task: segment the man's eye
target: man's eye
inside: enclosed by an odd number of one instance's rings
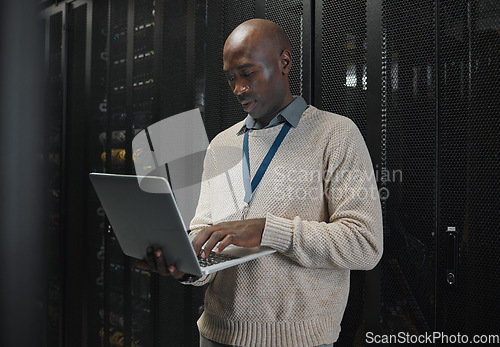
[[[249,77],[255,72],[251,72],[247,73],[242,73],[242,76],[245,77]]]
[[[234,76],[226,76],[226,79],[230,82],[234,81],[235,77],[234,79]]]

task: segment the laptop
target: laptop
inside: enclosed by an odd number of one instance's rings
[[[213,252],[205,260],[197,256],[191,243],[192,237],[185,225],[168,181],[162,177],[126,175],[98,173],[90,173],[89,176],[116,236],[118,242],[124,254],[137,259],[146,259],[146,250],[149,246],[162,249],[167,263],[174,265],[182,272],[198,276],[212,273],[274,253],[275,250],[265,247],[248,248],[231,245],[218,255]]]

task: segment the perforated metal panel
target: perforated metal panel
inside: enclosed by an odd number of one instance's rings
[[[98,141],[106,131],[106,115],[107,105],[106,101],[107,71],[107,63],[108,55],[107,48],[108,16],[108,2],[97,2],[93,5],[92,18],[92,29],[91,86],[90,104],[89,109],[91,113],[87,115],[88,123],[87,144],[88,166],[91,171],[103,171],[104,164],[101,158],[102,154],[105,150],[105,144]],[[102,341],[100,333],[104,327],[103,317],[99,315],[103,312],[104,302],[104,276],[103,272],[104,258],[104,238],[106,227],[102,208],[94,191],[89,189],[87,199],[87,223],[89,230],[87,234],[87,249],[89,260],[87,264],[88,277],[86,287],[90,295],[87,302],[88,310],[86,338],[88,345],[99,345]]]
[[[126,173],[125,166],[125,143],[109,141],[113,131],[126,131],[127,121],[127,51],[129,36],[127,29],[127,20],[128,8],[127,3],[114,0],[110,0],[109,27],[107,34],[110,44],[108,48],[108,59],[109,79],[107,83],[107,96],[106,111],[103,124],[106,133],[105,154],[105,172],[116,173]],[[103,269],[104,288],[103,293],[103,307],[98,311],[103,323],[103,329],[97,333],[101,335],[103,344],[108,345],[113,336],[126,334],[124,325],[125,319],[129,320],[130,316],[125,307],[130,301],[129,293],[124,289],[128,268],[125,267],[125,259],[114,234],[107,221],[104,233],[104,243],[105,251]]]
[[[312,87],[321,88],[321,97],[319,101],[322,109],[342,115],[352,119],[360,129],[362,133],[366,138],[366,89],[367,85],[366,74],[366,5],[364,1],[323,1],[321,9],[321,77],[320,84]],[[365,330],[364,326],[363,309],[364,272],[352,271],[351,276],[351,282],[348,303],[342,322],[342,331],[336,345],[345,346],[357,346],[363,343]]]
[[[302,0],[296,0],[287,2],[272,0],[265,0],[265,15],[266,19],[270,20],[280,25],[287,34],[290,40],[292,47],[292,67],[289,76],[290,84],[292,95],[303,95],[303,67],[304,51],[303,47],[304,39],[303,35],[304,29],[304,25],[308,25],[311,21],[304,21],[304,6]]]
[[[232,93],[222,72],[223,63],[222,58],[223,46],[226,39],[232,31],[238,25],[244,21],[255,17],[255,1],[235,2],[231,1],[215,2],[209,2],[207,8],[207,27],[208,31],[206,45],[206,82],[205,115],[205,124],[210,141],[217,133],[223,130],[243,119],[246,115],[241,106],[237,102],[236,98]]]
[[[133,92],[132,115],[134,119],[133,127],[139,130],[151,123],[155,83],[153,73],[155,54],[154,48],[155,10],[154,2],[151,0],[136,0],[134,8],[134,29],[133,68]]]
[[[383,167],[378,169],[379,181],[384,181],[389,193],[385,211],[385,238],[382,286],[382,307],[383,330],[387,333],[408,332],[412,334],[420,334],[430,329],[434,321],[434,263],[436,208],[435,204],[436,192],[435,182],[436,134],[435,63],[435,46],[434,1],[405,2],[383,1],[383,95],[386,101],[383,120],[386,124],[386,160]]]
[[[163,52],[162,57],[155,57],[161,59],[162,69],[161,79],[156,87],[161,89],[161,113],[158,118],[162,119],[183,112],[189,109],[187,103],[187,84],[188,82],[186,78],[188,66],[187,51],[187,8],[186,1],[164,1],[164,13],[158,13],[159,16],[163,16],[163,44],[162,48]]]
[[[366,48],[366,1],[351,1],[343,0],[341,1],[323,1],[322,10],[322,16],[321,87],[321,108],[350,118],[356,123],[362,133],[366,138],[366,97],[367,81]]]
[[[222,93],[221,106],[222,122],[220,131],[227,128],[232,125],[245,118],[246,114],[236,99],[228,85],[226,80],[222,72],[222,58],[223,44],[231,32],[240,24],[245,21],[255,17],[255,1],[249,1],[241,2],[233,1],[224,1],[224,5],[222,21],[223,30],[222,35],[223,38],[222,45],[218,47],[220,60],[214,63],[218,70],[217,75],[221,77]]]
[[[499,289],[500,269],[498,254],[500,247],[499,229],[500,223],[499,204],[500,188],[499,171],[500,125],[498,95],[500,88],[500,4],[493,0],[479,1],[441,1],[440,12],[441,55],[440,70],[440,180],[441,196],[439,208],[441,212],[439,236],[440,260],[438,271],[438,301],[440,329],[450,334],[458,332],[469,335],[498,333],[498,323],[500,319]],[[456,285],[452,286],[446,283],[446,265],[447,253],[444,235],[449,226],[456,227],[459,243],[459,260]]]
[[[111,11],[112,17],[110,18],[111,24],[111,46],[108,53],[110,61],[109,67],[110,69],[109,81],[108,82],[110,87],[107,106],[108,112],[111,116],[111,126],[112,130],[124,130],[124,124],[126,120],[126,66],[127,44],[127,5],[125,2],[111,1]],[[109,166],[107,169],[110,170]]]

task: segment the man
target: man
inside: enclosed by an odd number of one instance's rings
[[[374,268],[382,255],[382,227],[380,203],[369,155],[359,130],[350,119],[308,106],[302,97],[292,97],[288,77],[292,63],[290,42],[282,29],[275,23],[260,19],[253,19],[239,25],[226,40],[223,52],[224,72],[230,87],[249,117],[215,136],[205,158],[203,179],[198,207],[190,229],[197,235],[192,243],[197,254],[206,242],[202,257],[214,250],[217,254],[230,244],[246,247],[267,246],[277,250],[274,254],[209,275],[193,279],[180,272],[172,265],[165,264],[161,250],[149,250],[148,262],[138,261],[137,266],[165,275],[169,273],[186,284],[201,285],[211,283],[206,290],[204,312],[198,322],[202,346],[331,346],[339,336],[340,324],[348,298],[350,270]],[[231,173],[229,182],[222,168],[239,161],[244,165]],[[237,147],[239,153],[222,155],[218,148]],[[269,151],[274,157],[258,169]],[[278,137],[277,149],[272,146]],[[254,183],[256,176],[262,179]]]

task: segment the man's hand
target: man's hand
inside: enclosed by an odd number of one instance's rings
[[[172,265],[168,266],[164,258],[162,250],[159,249],[155,250],[151,247],[147,247],[147,260],[136,260],[136,267],[146,271],[156,272],[162,276],[166,276],[171,275],[177,279],[179,279],[183,277],[185,273],[178,270]]]
[[[260,245],[266,221],[265,217],[260,219],[253,219],[238,221],[225,222],[211,226],[200,231],[192,241],[193,246],[196,254],[200,253],[202,246],[207,242],[201,255],[203,258],[207,257],[218,242],[220,242],[218,246],[213,250],[217,253],[222,252],[225,248],[231,244],[243,247],[255,247]]]

